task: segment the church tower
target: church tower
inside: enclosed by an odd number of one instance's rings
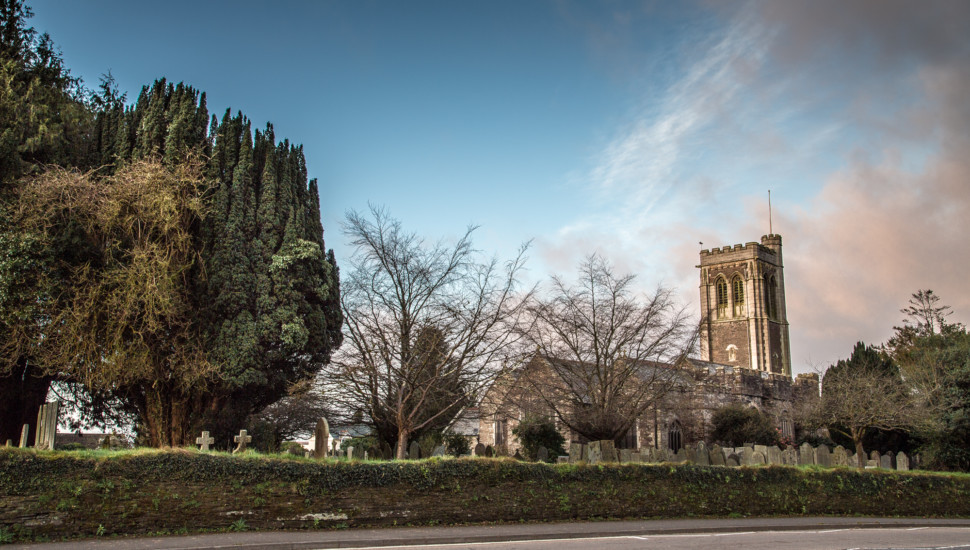
[[[784,285],[781,235],[770,234],[762,237],[760,243],[755,242],[700,251],[700,299],[702,320],[700,338],[702,360],[791,376],[791,361]]]

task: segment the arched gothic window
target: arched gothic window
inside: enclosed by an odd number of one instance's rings
[[[744,282],[742,278],[736,275],[732,281],[733,312],[735,317],[743,316],[744,312]]]
[[[765,304],[767,316],[772,319],[776,319],[778,314],[777,307],[777,288],[774,276],[770,274],[764,276],[765,292]]]
[[[668,431],[668,447],[671,451],[676,453],[678,451],[683,447],[683,438],[681,426],[678,420],[674,420],[670,425]]]
[[[716,293],[717,315],[718,319],[726,317],[727,313],[728,299],[727,283],[723,277],[719,277],[715,284]]]

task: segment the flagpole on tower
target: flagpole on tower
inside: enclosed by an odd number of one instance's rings
[[[773,234],[772,222],[771,211],[771,192],[769,188],[768,193],[768,199],[769,221],[769,235]]]

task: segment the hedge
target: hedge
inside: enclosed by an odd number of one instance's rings
[[[0,538],[30,540],[65,537],[186,532],[232,529],[324,528],[393,525],[425,525],[527,520],[540,521],[605,518],[655,518],[832,515],[970,517],[970,475],[778,466],[744,468],[659,464],[541,464],[502,459],[471,458],[384,462],[348,462],[232,455],[183,450],[104,453],[71,453],[4,448],[0,450]]]

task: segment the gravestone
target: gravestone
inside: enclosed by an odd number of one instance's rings
[[[857,456],[853,453],[848,453],[847,458],[847,460],[848,466],[853,467],[860,467],[859,465]]]
[[[762,455],[767,456],[767,446],[765,445],[754,445],[753,447],[753,451],[762,453]]]
[[[874,469],[879,467],[879,462],[871,459],[866,461],[865,469]]]
[[[768,464],[777,465],[783,464],[782,459],[782,453],[781,449],[777,446],[769,446],[766,450],[766,460]]]
[[[632,462],[632,457],[633,451],[630,449],[620,449],[618,452],[618,458],[620,463],[627,463]]]
[[[711,463],[710,458],[710,454],[706,444],[702,441],[697,443],[695,454],[694,464],[705,466],[709,466]]]
[[[558,456],[557,459],[557,463],[559,464],[563,464],[568,463],[570,457],[568,456]]]
[[[909,471],[909,461],[908,457],[904,452],[900,452],[900,453],[896,455],[896,469],[899,471]]]
[[[600,442],[601,444],[602,462],[614,463],[618,462],[618,457],[617,450],[613,441],[611,440],[604,440]]]
[[[735,449],[736,454],[739,454],[740,464],[744,465],[748,465],[753,464],[753,457],[754,451],[753,447],[746,446],[739,449],[741,450]]]
[[[893,458],[890,453],[886,453],[880,457],[880,462],[879,467],[885,469],[893,469],[892,458]]]
[[[474,456],[484,456],[485,450],[485,445],[479,442],[475,446],[473,452]]]
[[[416,441],[412,441],[409,447],[408,456],[409,459],[416,460],[421,458],[421,451],[419,443]]]
[[[514,453],[512,458],[513,458],[520,461],[524,460],[523,456],[521,454],[519,449],[516,449],[515,453]]]
[[[569,463],[577,463],[583,460],[584,445],[580,444],[582,443],[570,442],[569,448],[568,459]]]
[[[247,444],[252,441],[252,437],[248,435],[247,430],[243,429],[244,430],[240,430],[239,435],[234,436],[234,440],[237,444],[236,448],[233,450],[233,454],[244,452],[247,448]]]
[[[631,452],[630,458],[630,462],[638,463],[642,462],[642,457],[643,455],[639,452]]]
[[[359,457],[355,456],[355,455],[355,447],[352,445],[347,447],[347,459],[350,460],[354,460],[354,459]]]
[[[393,451],[388,443],[384,441],[381,441],[379,447],[380,456],[384,460],[389,460],[394,458],[394,454]]]
[[[446,447],[444,445],[440,445],[436,447],[435,447],[432,453],[433,458],[434,457],[444,457],[447,451]]]
[[[766,458],[764,454],[758,451],[754,451],[751,456],[749,465],[762,465],[766,464]]]
[[[593,441],[586,445],[588,451],[588,455],[587,462],[590,464],[595,464],[603,461],[602,446],[601,448],[602,441]]]
[[[492,446],[488,445],[485,449],[484,456],[488,457],[492,457],[495,456],[495,452]]]
[[[314,445],[314,451],[313,456],[317,459],[322,459],[328,456],[329,424],[325,418],[321,417],[317,422],[315,427],[314,436],[315,440]]]
[[[98,445],[100,449],[118,450],[127,447],[127,443],[122,438],[115,433],[105,435],[100,441]]]
[[[549,458],[549,452],[547,448],[543,446],[540,446],[537,451],[536,456],[537,460],[541,462],[547,462]]]
[[[719,447],[715,446],[709,452],[710,464],[716,466],[725,466],[726,464],[725,458],[723,453]]]
[[[732,452],[733,453],[729,454],[725,462],[726,466],[731,467],[736,467],[740,465],[740,457],[736,453]]]
[[[835,447],[832,457],[832,465],[837,466],[849,466],[848,456],[845,448],[840,445]]]
[[[43,450],[53,450],[54,446],[59,408],[59,401],[52,401],[41,406],[38,412],[34,448]]]
[[[196,438],[196,444],[201,446],[200,451],[206,452],[210,450],[209,446],[215,442],[214,438],[210,437],[210,433],[207,431],[202,431],[201,436]]]
[[[22,429],[19,447],[22,448],[26,448],[28,443],[29,435],[30,428],[28,424],[24,424]]]
[[[879,452],[875,450],[874,450],[870,452],[869,456],[869,460],[872,460],[877,462],[877,466],[879,463],[881,458]]]
[[[686,445],[682,448],[684,448],[686,456],[686,462],[693,464],[696,464],[696,449],[691,445]]]
[[[815,458],[815,450],[812,446],[807,443],[803,443],[799,448],[799,465],[812,465],[816,463]]]
[[[828,446],[824,444],[820,444],[816,449],[816,458],[817,464],[823,466],[828,467],[832,467],[832,457],[830,452]]]
[[[800,453],[796,449],[792,447],[787,447],[782,453],[782,463],[785,465],[789,465],[793,466],[798,465]]]

